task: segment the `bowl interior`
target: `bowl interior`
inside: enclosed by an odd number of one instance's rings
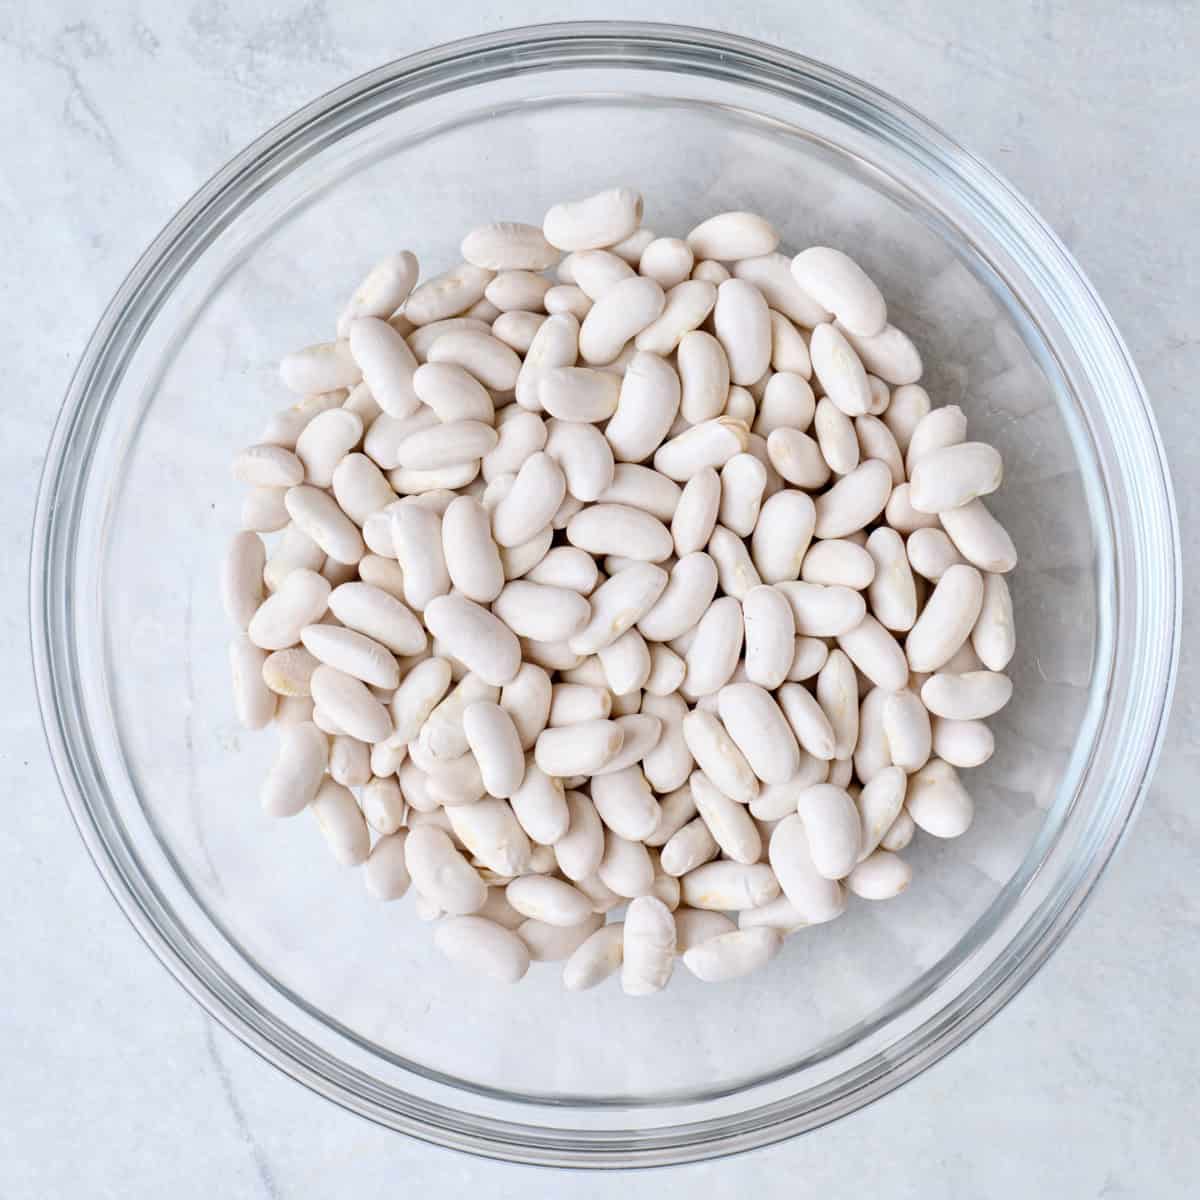
[[[742,108],[678,94],[597,93],[565,77],[546,93],[500,104],[487,87],[454,110],[401,109],[316,155],[253,204],[200,255],[156,319],[113,413],[111,472],[93,484],[107,511],[99,565],[98,648],[111,715],[112,787],[143,815],[177,876],[228,942],[228,954],[388,1068],[397,1063],[475,1088],[563,1101],[643,1102],[725,1092],[851,1044],[971,942],[973,928],[1029,858],[1078,739],[1093,681],[1100,604],[1093,519],[1077,464],[1077,437],[1061,413],[1037,333],[964,236],[869,161],[817,132]],[[996,723],[997,756],[967,778],[979,815],[968,836],[948,844],[921,835],[908,853],[916,878],[905,896],[886,904],[854,903],[844,920],[792,937],[771,969],[729,986],[703,986],[681,971],[668,991],[646,1002],[625,1001],[611,986],[569,997],[554,966],[537,967],[521,988],[491,990],[440,957],[410,901],[383,906],[368,898],[359,875],[333,864],[310,817],[271,822],[255,799],[275,738],[242,733],[232,715],[215,570],[240,506],[228,465],[235,448],[254,441],[271,410],[290,403],[274,366],[286,350],[330,337],[339,304],[373,260],[395,248],[412,247],[428,274],[454,264],[462,233],[489,218],[539,220],[549,203],[622,181],[642,189],[650,228],[680,235],[709,213],[738,208],[760,209],[779,225],[788,248],[826,242],[849,249],[882,284],[894,319],[919,342],[934,403],[963,405],[973,435],[999,445],[1009,474],[993,508],[1015,536],[1023,562],[1012,582],[1020,637],[1014,703]]]

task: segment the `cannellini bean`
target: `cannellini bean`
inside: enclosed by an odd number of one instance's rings
[[[913,430],[905,454],[906,472],[911,480],[917,462],[925,455],[932,451],[959,444],[966,440],[967,423],[965,415],[958,405],[950,405],[932,410],[922,417]]]
[[[615,285],[638,276],[631,265],[621,257],[610,250],[593,250],[580,251],[571,255],[560,264],[558,275],[563,282],[575,284],[594,302]]]
[[[467,330],[486,333],[490,327],[486,320],[465,315],[456,317],[438,319],[415,328],[405,335],[408,346],[419,363],[424,363],[427,359],[428,352],[437,340],[449,333]]]
[[[592,913],[591,901],[585,894],[567,882],[548,876],[530,875],[512,880],[506,888],[506,897],[510,905],[523,915],[560,928],[574,927],[588,920]]]
[[[651,325],[661,314],[665,306],[665,295],[661,286],[651,278],[633,277],[607,287],[583,319],[579,336],[579,352],[584,361],[594,364],[611,362],[620,352],[625,343]]]
[[[930,676],[921,688],[921,699],[927,709],[937,717],[960,721],[980,720],[994,714],[1007,704],[1012,694],[1012,681],[1005,675],[989,671],[973,671],[963,674],[938,673]]]
[[[846,475],[859,465],[860,457],[859,444],[853,421],[826,395],[816,404],[813,428],[822,457],[835,474]]]
[[[677,361],[681,385],[681,415],[689,424],[694,425],[716,418],[723,412],[730,383],[730,366],[725,350],[720,342],[710,334],[699,329],[685,333],[678,342]]]
[[[718,515],[721,493],[720,477],[713,468],[707,467],[698,471],[688,479],[683,489],[671,523],[671,529],[675,550],[680,560],[704,548],[710,539]]]
[[[510,798],[512,810],[522,828],[535,841],[544,845],[554,845],[568,832],[569,813],[561,780],[547,775],[533,761],[525,763],[524,778]]]
[[[689,278],[694,262],[694,255],[688,244],[679,238],[663,237],[652,241],[643,249],[638,266],[639,273],[655,280],[664,288],[672,287]]]
[[[617,462],[612,483],[597,500],[602,504],[621,504],[641,510],[664,522],[672,520],[681,500],[681,489],[676,483],[652,469],[629,462]]]
[[[643,895],[633,899],[628,908],[624,923],[622,954],[622,989],[628,995],[644,995],[661,990],[669,980],[673,968],[676,949],[675,924],[670,910],[658,898]]]
[[[659,643],[649,645],[650,671],[642,685],[646,693],[654,697],[668,697],[679,688],[685,678],[686,670],[685,661],[667,646]]]
[[[519,310],[503,311],[496,319],[492,326],[493,335],[521,355],[526,355],[538,331],[548,318],[541,313]]]
[[[405,846],[405,861],[414,888],[446,912],[453,914],[476,913],[486,902],[488,889],[476,871],[456,848],[449,835],[437,826],[423,824],[410,829]]]
[[[658,719],[661,723],[661,730],[657,742],[642,756],[642,768],[647,780],[658,794],[669,794],[683,786],[691,772],[694,761],[683,734],[682,722],[687,713],[687,706],[680,696],[672,694],[658,696],[648,693],[641,700],[641,713]],[[654,833],[660,832],[663,828],[661,820]]]
[[[539,768],[548,775],[562,777],[593,774],[615,758],[624,743],[624,731],[620,725],[610,720],[593,720],[574,723],[568,726],[546,728],[538,737],[535,747],[535,760]]]
[[[812,370],[808,342],[788,317],[773,308],[771,313],[772,331],[772,349],[771,364],[776,373],[794,375],[806,381],[812,378]],[[799,428],[806,428],[807,422],[803,423]]]
[[[417,281],[419,268],[416,257],[410,251],[400,251],[385,258],[375,265],[354,291],[338,318],[337,331],[339,338],[347,338],[352,321],[360,317],[388,318],[401,307]]]
[[[815,489],[824,486],[830,476],[830,468],[823,456],[816,440],[800,430],[789,428],[779,428],[772,431],[767,439],[767,451],[770,463],[784,480],[800,488]]]
[[[886,304],[878,288],[855,261],[842,252],[830,247],[814,246],[796,255],[791,264],[793,277],[802,290],[836,315],[840,323],[860,337],[873,337],[882,333],[887,324]]]
[[[587,422],[600,422],[608,420],[617,410],[621,380],[611,373],[590,368],[569,366],[552,368],[543,372],[538,386],[538,399],[541,407],[552,416],[563,420]]]
[[[459,496],[450,503],[443,517],[441,530],[444,559],[451,583],[468,598],[478,603],[486,604],[498,598],[505,583],[504,572],[499,553],[491,534],[491,518],[480,502],[468,496]]]
[[[718,711],[723,725],[757,777],[765,783],[784,784],[795,775],[800,765],[798,745],[787,720],[776,702],[768,691],[754,683],[735,683],[724,685],[718,696]]]
[[[719,510],[719,521],[741,537],[749,537],[756,525],[767,480],[766,468],[751,454],[739,454],[728,460],[721,469],[721,498]]]
[[[371,779],[370,759],[370,749],[365,743],[346,735],[338,735],[333,738],[329,755],[329,773],[335,781],[347,787],[362,787]]]
[[[782,580],[776,586],[788,601],[792,610],[797,634],[810,637],[838,637],[859,625],[866,614],[866,605],[859,591],[835,585],[821,585],[792,580]]]
[[[574,285],[559,285],[548,290],[544,298],[544,306],[551,315],[569,315],[578,322],[582,322],[594,303],[582,289]]]
[[[404,593],[403,570],[394,559],[374,554],[367,554],[358,565],[359,580],[402,601]],[[390,516],[387,531],[390,546]]]
[[[619,394],[614,409],[606,413],[611,417],[604,434],[618,463],[637,463],[651,456],[667,434],[679,410],[680,398],[680,381],[670,364],[655,354],[639,351],[632,359],[620,384]],[[554,410],[542,395],[543,405],[556,416],[568,415]],[[614,377],[598,372],[608,380]]]
[[[531,582],[562,588],[569,588],[587,597],[599,583],[599,573],[593,558],[585,552],[569,546],[559,546],[550,550],[543,559],[526,574],[525,578]]]
[[[923,366],[919,352],[908,336],[895,326],[888,324],[877,334],[863,337],[849,329],[839,320],[837,325],[868,371],[885,382],[894,386],[914,385],[922,376]]]
[[[463,729],[470,749],[478,764],[484,785],[490,796],[506,799],[512,796],[521,785],[525,771],[525,759],[517,729],[507,711],[498,704],[478,700],[466,707],[463,713]]]
[[[772,867],[762,863],[748,865],[727,861],[704,863],[681,878],[682,902],[692,908],[725,912],[757,908],[774,899],[780,893],[780,883]]]
[[[680,877],[717,857],[720,849],[706,821],[697,816],[675,831],[662,848],[661,862],[664,872],[673,877]],[[712,786],[705,781],[706,786],[713,791]],[[726,798],[727,803],[734,803]]]
[[[782,686],[777,693],[782,712],[800,745],[807,753],[820,760],[829,760],[835,758],[836,742],[834,730],[827,714],[811,693],[798,684],[790,683]]]
[[[762,582],[743,540],[739,538],[730,530],[718,524],[709,540],[708,551],[717,568],[720,589],[729,597],[741,600],[752,587],[759,586]]]
[[[886,850],[876,850],[873,854],[861,861],[846,878],[846,885],[850,891],[861,898],[869,900],[880,900],[894,898],[907,888],[912,878],[912,868],[896,855]]]
[[[253,644],[267,651],[284,649],[297,643],[302,629],[320,619],[328,607],[331,590],[329,583],[315,571],[298,568],[287,576],[277,591],[265,599],[255,612],[247,627],[248,638]]]
[[[766,926],[735,930],[710,938],[683,953],[683,964],[698,978],[706,982],[722,982],[743,976],[765,965],[777,952],[782,943],[782,936],[776,929]]]
[[[360,741],[373,743],[385,740],[393,733],[388,711],[363,682],[332,666],[323,665],[314,670],[310,683],[314,704],[330,716],[339,728]]]
[[[928,450],[914,463],[910,476],[910,503],[919,512],[937,513],[960,507],[980,496],[989,494],[1000,485],[1003,475],[1002,461],[998,452],[991,446],[981,442],[960,442],[953,445]]]
[[[366,455],[353,453],[345,456],[334,469],[331,482],[335,499],[343,511],[361,528],[372,513],[380,511],[396,500],[396,496],[382,472]]]
[[[713,938],[735,931],[737,927],[733,921],[722,913],[709,910],[680,907],[674,914],[676,926],[676,955],[683,955]]]
[[[984,579],[984,596],[979,616],[972,630],[971,643],[982,664],[992,671],[1001,673],[1009,663],[1015,651],[1015,629],[1011,596],[1004,576],[997,574],[985,574]]]
[[[618,772],[594,776],[592,781],[591,796],[597,812],[606,826],[624,838],[635,841],[641,841],[653,832],[659,820],[659,807],[640,768],[632,766]]]
[[[630,629],[608,646],[598,650],[597,655],[604,669],[609,690],[618,698],[639,692],[650,674],[651,664],[649,650],[645,641],[636,629]]]
[[[595,501],[613,482],[615,466],[611,448],[604,436],[595,426],[587,423],[553,420],[549,426],[545,451],[560,467],[566,482],[566,490],[578,499],[585,502]]]
[[[892,826],[880,842],[881,849],[897,852],[907,847],[915,836],[916,826],[908,812],[902,809]]]
[[[906,543],[907,555],[914,571],[932,582],[938,582],[949,567],[964,561],[944,530],[932,528],[923,528],[911,532]]]
[[[794,619],[790,605],[782,593],[767,585],[750,588],[742,600],[745,641],[745,668],[748,679],[770,691],[780,686],[787,676],[794,654]]]
[[[260,537],[254,531],[241,531],[232,538],[223,563],[221,580],[223,605],[228,618],[242,631],[247,628],[263,601],[264,568],[267,560],[265,548]]]
[[[544,371],[555,367],[575,365],[578,353],[579,322],[576,317],[567,312],[549,316],[536,333],[522,364],[515,390],[517,403],[524,409],[536,411],[541,405],[537,395],[541,376]]]
[[[883,708],[890,694],[877,687],[869,690],[861,700],[859,712],[859,738],[852,757],[855,774],[864,786],[872,781],[884,768],[893,765],[883,723]]]
[[[973,819],[974,808],[972,798],[962,785],[954,768],[940,759],[933,758],[910,778],[905,808],[914,822],[923,831],[940,838],[955,838],[966,832]]]
[[[402,898],[407,892],[411,883],[404,857],[404,853],[407,831],[400,830],[392,835],[381,837],[375,844],[367,858],[364,868],[364,880],[367,888],[373,897],[381,901],[389,901]]]
[[[779,243],[779,234],[766,219],[754,213],[742,211],[729,211],[709,218],[691,230],[685,239],[696,259],[714,259],[725,262],[771,254]]]
[[[365,862],[370,852],[370,835],[353,793],[332,779],[326,779],[319,787],[309,806],[328,845],[335,858],[342,866],[353,866]]]
[[[642,196],[637,192],[626,188],[614,188],[581,200],[555,205],[546,214],[543,224],[543,233],[547,242],[560,250],[575,251],[611,246],[631,236],[640,224],[643,210]]]
[[[868,615],[853,629],[838,636],[838,644],[854,665],[876,685],[887,691],[896,691],[904,686],[908,678],[908,664],[904,650],[888,630],[874,617]]]
[[[828,648],[824,642],[816,638],[805,636],[797,636],[794,643],[792,659],[786,677],[789,681],[800,682],[815,676],[824,665],[828,655]]]
[[[296,815],[312,802],[321,784],[328,758],[329,746],[327,737],[312,722],[302,722],[282,728],[277,758],[264,782],[260,795],[263,810],[272,817],[286,817]]]
[[[776,252],[747,258],[734,263],[732,268],[733,276],[755,285],[772,308],[789,320],[806,327],[812,327],[831,319],[831,314],[799,285],[791,270],[791,264],[786,255]]]
[[[317,487],[327,488],[331,485],[335,469],[343,459],[363,438],[363,422],[359,416],[343,408],[338,408],[321,413],[312,420],[299,435],[296,445],[296,458],[303,466],[304,480]]]
[[[860,822],[859,863],[873,853],[902,810],[907,789],[907,776],[900,766],[889,766],[881,769],[862,789],[857,798],[857,805]]]
[[[280,411],[272,416],[259,439],[261,443],[279,445],[289,449],[294,449],[299,434],[312,418],[322,411],[341,406],[348,396],[344,388],[306,396],[294,405]]]
[[[477,700],[496,702],[500,697],[500,689],[491,685],[475,674],[466,674],[444,699],[434,707],[419,733],[420,744],[434,758],[450,760],[465,755],[469,749],[461,717],[466,707]]]
[[[910,484],[904,483],[893,489],[885,508],[885,519],[888,525],[899,534],[908,535],[920,528],[937,528],[938,518],[933,514],[919,513],[910,504]]]
[[[423,326],[463,313],[483,297],[485,288],[494,275],[493,271],[468,263],[464,263],[417,286],[406,301],[403,310],[404,314],[413,325]]]
[[[742,279],[732,278],[718,286],[716,303],[713,310],[713,321],[716,337],[725,353],[729,366],[731,383],[744,385],[752,383],[765,373],[769,365],[772,345],[769,310],[761,292],[752,284]]]
[[[807,924],[818,924],[834,919],[845,909],[844,891],[835,879],[819,870],[816,864],[809,823],[798,813],[782,820],[773,830],[769,847],[770,866],[784,895]],[[858,818],[852,800],[840,789],[818,784],[821,789],[809,808],[819,832],[818,840],[823,853],[828,853],[839,869],[849,856],[848,847],[853,845],[855,853],[845,873],[852,869],[857,856]],[[809,788],[806,796],[816,791]]]
[[[687,671],[684,688],[686,692],[696,697],[714,693],[730,679],[740,656],[744,631],[741,608],[737,600],[731,596],[723,596],[709,606],[696,626],[695,637],[686,655]]]
[[[362,795],[362,809],[364,817],[371,828],[382,835],[393,835],[401,828],[405,815],[405,803],[397,778],[390,777],[372,777],[366,782]]]
[[[854,427],[862,459],[877,459],[886,463],[891,474],[893,486],[897,486],[906,481],[902,455],[890,430],[877,416],[869,414],[855,417]]]
[[[438,419],[432,409],[423,406],[415,412],[402,418],[382,413],[372,423],[363,436],[363,450],[382,470],[389,471],[399,466],[399,448],[411,434],[436,426]]]
[[[441,520],[437,513],[422,505],[408,503],[391,508],[390,513],[392,539],[398,560],[404,572],[405,599],[412,608],[422,612],[434,598],[449,592],[450,584],[442,547]]]
[[[582,991],[596,986],[613,974],[621,967],[623,959],[624,925],[621,921],[601,926],[586,938],[567,959],[563,969],[563,985],[569,991]]]
[[[989,760],[994,752],[994,737],[988,726],[980,720],[955,720],[939,717],[934,720],[932,734],[933,754],[957,768],[970,768],[980,765]]]
[[[426,625],[433,634],[444,642],[451,654],[487,683],[499,687],[509,682],[516,676],[521,664],[521,649],[516,637],[496,616],[464,597],[453,595],[442,595],[431,600],[425,608],[424,617]]]
[[[510,984],[518,982],[527,972],[531,958],[530,948],[519,934],[481,916],[464,915],[450,917],[439,922],[434,934],[435,943],[441,952],[455,962],[486,975],[496,982]]]
[[[757,524],[751,538],[751,551],[753,562],[762,582],[773,584],[796,580],[800,573],[803,560],[809,548],[816,519],[815,507],[811,499],[802,492],[786,489],[772,495],[763,503]]]
[[[712,311],[717,299],[717,289],[713,283],[695,279],[689,279],[670,286],[666,293],[664,306],[658,317],[636,335],[635,343],[638,350],[651,351],[659,355],[669,355],[682,345],[682,340],[703,323]]]
[[[697,707],[682,720],[682,729],[686,744],[696,763],[718,789],[738,803],[749,804],[759,792],[758,780],[747,760],[716,716]]]
[[[1013,570],[1017,561],[1017,554],[1008,533],[980,500],[974,500],[957,508],[947,510],[939,514],[940,523],[964,558],[982,571],[1003,574]]]
[[[931,750],[931,727],[927,709],[913,690],[902,689],[889,694],[883,703],[881,712],[882,726],[891,761],[909,773],[919,770],[929,758]]]
[[[978,570],[968,565],[953,565],[944,573],[907,637],[906,648],[910,669],[927,674],[944,665],[967,640],[980,612],[983,599],[983,580]]]
[[[762,850],[761,839],[754,821],[747,808],[722,793],[701,771],[693,773],[690,782],[699,817],[726,858],[744,864],[752,864],[759,860]],[[680,876],[699,862],[667,873]]]
[[[233,463],[232,473],[238,481],[255,486],[272,487],[290,487],[301,482],[304,477],[304,465],[296,455],[282,446],[271,444],[261,444],[248,447],[239,453]]]
[[[632,898],[648,895],[653,885],[655,874],[654,865],[646,848],[642,843],[622,838],[610,829],[604,833],[604,854],[597,872],[600,880],[619,897]]]
[[[753,431],[766,439],[777,429],[792,429],[803,432],[811,425],[816,411],[816,404],[811,387],[802,375],[789,371],[777,370],[767,382],[762,399],[759,403]]]
[[[587,625],[568,640],[571,649],[580,654],[592,654],[613,642],[638,621],[651,609],[667,585],[668,577],[666,571],[652,563],[637,563],[606,581],[592,593],[590,600],[592,616]]]
[[[273,652],[263,661],[262,672],[263,680],[269,689],[280,696],[309,696],[311,675],[320,662],[306,648],[293,646],[287,649]]]
[[[499,698],[500,704],[510,716],[517,731],[521,746],[524,751],[532,749],[540,732],[546,727],[551,701],[551,681],[546,671],[533,663],[523,663],[514,679],[504,685]],[[538,837],[537,841],[553,840]]]
[[[605,764],[592,772],[593,776],[620,772],[640,761],[659,743],[663,723],[657,718],[648,714],[626,713],[615,716],[613,723],[621,730],[623,739],[620,750]],[[614,700],[614,712],[618,711],[620,698]]]
[[[581,721],[604,720],[610,716],[612,709],[612,695],[605,686],[563,683],[553,685],[548,724],[552,726],[570,725]]]
[[[805,556],[801,569],[801,579],[805,582],[846,587],[856,590],[863,590],[871,584],[876,572],[875,562],[868,550],[850,541],[831,539],[813,544]]]
[[[890,405],[881,418],[892,433],[902,454],[906,452],[916,427],[933,406],[926,389],[914,383],[897,386],[892,395]]]
[[[677,482],[685,482],[697,472],[707,467],[720,468],[734,456],[745,451],[749,440],[749,431],[743,422],[731,418],[719,417],[698,424],[661,445],[654,455],[654,468]]]
[[[853,665],[847,655],[842,650],[833,650],[817,677],[816,693],[818,702],[829,719],[835,738],[835,758],[844,761],[850,757],[858,738],[858,723],[859,701],[857,681]]]
[[[334,342],[317,344],[284,356],[280,363],[280,378],[291,391],[307,396],[313,393],[328,393],[335,390],[354,386],[363,375],[346,341],[340,339]]]
[[[420,623],[404,603],[383,589],[364,582],[351,581],[340,585],[328,594],[328,607],[342,624],[382,644],[397,655],[413,655],[423,652],[427,644],[426,634]]]
[[[638,621],[638,628],[644,637],[656,642],[667,642],[681,635],[697,625],[711,605],[717,589],[718,574],[716,565],[708,554],[698,552],[681,557],[671,571],[668,583],[655,603]]]
[[[328,493],[307,484],[288,489],[284,499],[288,515],[298,528],[310,537],[330,557],[338,562],[352,565],[357,563],[366,551],[360,532]]]
[[[305,626],[300,635],[305,648],[320,662],[332,666],[368,684],[386,689],[395,689],[399,682],[399,670],[395,659],[389,649],[366,635],[347,628],[323,624]]]
[[[872,404],[871,391],[865,369],[850,344],[836,326],[829,324],[820,324],[813,331],[809,345],[813,371],[828,397],[846,416],[853,417],[871,412]]]
[[[348,336],[349,347],[374,400],[385,413],[397,418],[403,418],[416,412],[421,403],[413,387],[413,376],[418,364],[415,355],[403,336],[385,320],[370,316],[363,316],[350,321]]]
[[[533,918],[526,919],[517,929],[517,933],[528,948],[532,961],[545,962],[563,961],[571,956],[578,947],[603,925],[603,916],[594,912],[580,924],[569,927],[554,926]]]
[[[244,571],[243,582],[252,587],[257,585],[259,598],[256,604],[261,602],[261,585],[264,581],[270,591],[278,590],[283,581],[292,571],[302,568],[319,572],[325,561],[325,554],[310,537],[290,522],[282,531],[280,539],[276,542],[264,564],[259,564],[255,580],[248,564],[241,564]]]
[[[661,522],[647,512],[621,504],[595,503],[579,512],[567,525],[566,536],[573,545],[595,555],[616,554],[642,561],[661,561],[670,556],[673,546],[671,534]]]
[[[891,474],[886,464],[879,460],[869,459],[851,471],[815,500],[816,517],[814,531],[817,538],[840,538],[861,530],[873,521],[884,509],[892,490]]]
[[[461,247],[462,256],[469,264],[492,271],[541,271],[555,264],[559,258],[559,253],[544,237],[541,230],[535,226],[514,222],[496,222],[470,231],[464,238]]]
[[[560,870],[568,879],[577,882],[595,874],[602,860],[604,852],[604,828],[590,798],[578,792],[568,791],[565,795],[569,821],[567,831],[554,842],[554,854]]]

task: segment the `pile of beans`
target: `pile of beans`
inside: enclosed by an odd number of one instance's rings
[[[279,755],[261,790],[273,817],[311,811],[338,862],[363,866],[369,892],[387,901],[413,890],[444,954],[505,983],[521,979],[532,961],[561,961],[567,989],[591,988],[619,969],[626,994],[661,990],[678,958],[702,981],[732,979],[768,962],[789,933],[840,916],[849,896],[887,900],[911,882],[901,852],[918,832],[949,839],[968,830],[974,806],[957,773],[993,754],[987,719],[1009,701],[1014,629],[1006,575],[1017,563],[1012,541],[980,500],[1002,482],[999,453],[967,437],[961,408],[932,408],[916,347],[889,319],[881,291],[844,252],[817,245],[787,258],[769,221],[748,212],[722,212],[678,239],[642,229],[642,196],[620,188],[550,209],[541,227],[499,222],[469,232],[457,268],[419,284],[417,259],[405,250],[377,264],[343,308],[333,340],[286,356],[280,374],[300,399],[234,460],[234,477],[251,487],[224,568],[224,605],[239,631],[230,648],[237,710],[245,727],[279,726]]]

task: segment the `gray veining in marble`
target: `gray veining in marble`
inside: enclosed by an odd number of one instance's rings
[[[1175,472],[1190,591],[1200,519],[1195,381],[1200,375],[1200,256],[1197,50],[1200,6],[1147,0],[959,5],[951,0],[851,0],[829,7],[757,0],[584,4],[513,0],[506,4],[192,0],[176,3],[7,0],[0,8],[0,148],[0,340],[6,428],[0,443],[0,654],[9,702],[0,718],[0,759],[8,810],[0,829],[0,955],[0,1196],[12,1200],[58,1197],[295,1197],[489,1194],[494,1197],[790,1196],[1143,1198],[1194,1196],[1200,1148],[1194,1112],[1200,1045],[1194,998],[1200,991],[1200,826],[1193,787],[1200,761],[1200,683],[1194,610],[1187,611],[1178,701],[1159,773],[1136,831],[1072,935],[1034,982],[972,1041],[899,1093],[813,1136],[737,1159],[651,1174],[565,1177],[458,1156],[380,1130],[325,1103],[266,1065],[206,1017],[154,960],[119,914],[77,838],[47,761],[33,697],[25,628],[28,533],[38,469],[60,397],[91,328],[132,261],[182,201],[241,146],[306,100],[382,60],[458,36],[566,16],[645,17],[720,27],[828,60],[907,100],[1006,173],[1065,238],[1105,298],[1143,370]]]

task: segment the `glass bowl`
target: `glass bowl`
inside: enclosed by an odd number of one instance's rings
[[[109,307],[84,354],[50,446],[37,512],[32,561],[32,634],[41,706],[58,773],[84,839],[120,905],[170,971],[219,1021],[293,1077],[363,1116],[433,1142],[512,1160],[574,1166],[655,1165],[719,1155],[778,1140],[843,1115],[898,1086],[978,1029],[1030,976],[1066,932],[1128,826],[1151,772],[1169,700],[1178,639],[1180,551],[1162,449],[1134,367],[1105,310],[1061,243],[999,177],[902,104],[833,69],[748,40],[662,25],[587,24],[522,29],[454,44],[377,69],[304,108],[239,155],[186,205],[141,259]],[[975,435],[1001,447],[1009,472],[994,505],[1023,556],[1013,585],[1019,634],[1015,700],[996,722],[996,758],[969,777],[978,815],[969,835],[948,844],[920,837],[908,853],[915,884],[890,904],[856,903],[843,920],[793,936],[768,970],[720,987],[679,973],[665,994],[630,1002],[612,987],[566,995],[554,967],[536,968],[520,988],[490,990],[439,956],[410,904],[379,905],[328,855],[308,817],[273,823],[255,800],[273,738],[243,735],[232,713],[216,573],[240,506],[228,461],[288,399],[276,377],[281,353],[328,337],[346,291],[384,251],[411,245],[427,273],[453,264],[462,232],[489,218],[538,220],[550,203],[621,182],[643,190],[649,227],[679,233],[714,211],[749,207],[771,215],[791,248],[822,241],[847,247],[882,284],[894,317],[921,345],[935,402],[962,404]]]

